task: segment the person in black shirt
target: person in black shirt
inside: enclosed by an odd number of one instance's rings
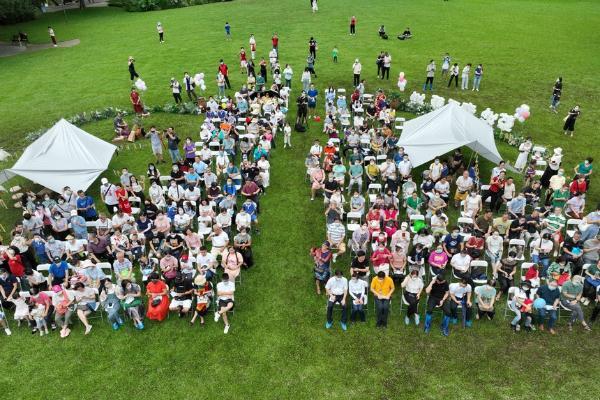
[[[313,38],[315,37],[311,37],[309,41],[309,52],[313,57],[314,60],[316,60],[317,41]]]
[[[158,253],[162,252],[162,245],[165,238],[163,233],[159,232],[157,228],[154,225],[147,238],[148,243],[150,248],[150,254],[155,255]]]
[[[147,198],[144,203],[144,209],[143,211],[147,218],[153,221],[155,220],[157,215],[159,211],[158,207],[149,200]]]
[[[364,250],[359,250],[356,254],[351,263],[350,272],[351,277],[354,273],[358,273],[358,278],[368,282],[367,274],[369,271],[369,261]]]
[[[568,236],[564,241],[562,249],[563,255],[568,263],[570,261],[573,265],[573,275],[579,274],[582,268],[583,242],[581,239],[581,234],[579,231],[575,231],[574,235],[572,237]]]
[[[508,237],[510,239],[518,239],[522,237],[523,232],[527,232],[527,222],[526,218],[522,216],[517,219],[514,219],[511,223],[509,230]]]
[[[523,193],[526,199],[526,204],[536,208],[538,204],[541,194],[541,189],[539,181],[535,181],[530,185],[523,189]]]
[[[177,272],[173,285],[174,296],[168,308],[172,311],[178,311],[180,318],[189,312],[192,304],[193,286],[191,281],[184,278],[181,272]]]
[[[433,278],[425,290],[428,296],[427,301],[427,306],[425,318],[425,325],[424,327],[425,333],[429,333],[431,326],[433,310],[440,307],[443,311],[444,315],[442,323],[442,327],[448,327],[450,319],[449,307],[444,306],[449,295],[449,285],[445,278],[445,273],[443,272]]]
[[[328,200],[334,192],[336,190],[340,188],[340,186],[338,182],[334,180],[334,178],[332,174],[330,174],[327,180],[324,185],[324,194]]]
[[[557,114],[557,108],[560,102],[560,100],[562,93],[562,77],[558,77],[553,87],[551,101],[550,107],[553,112]]]
[[[308,99],[305,91],[302,91],[301,95],[297,98],[297,105],[298,109],[297,114],[297,123],[300,124],[305,124],[308,112]]]

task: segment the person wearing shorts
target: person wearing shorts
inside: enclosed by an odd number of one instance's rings
[[[175,278],[173,286],[173,297],[169,306],[170,311],[178,311],[180,318],[182,317],[190,311],[192,303],[193,288],[192,284],[190,280],[184,278],[183,274],[178,272]]]
[[[222,276],[222,280],[217,285],[218,307],[218,311],[215,312],[215,316],[214,318],[216,323],[222,317],[225,325],[224,328],[224,333],[227,334],[229,330],[230,326],[228,318],[228,312],[232,312],[235,306],[234,300],[235,284],[232,280],[231,282],[228,274],[224,273]]]

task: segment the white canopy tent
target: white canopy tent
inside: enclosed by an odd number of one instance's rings
[[[108,166],[117,146],[104,141],[61,119],[43,135],[25,149],[23,154],[12,168],[4,171],[5,177],[19,175],[46,187],[56,192],[61,192],[66,185],[75,190],[86,190]]]
[[[440,108],[415,119],[407,121],[404,125],[403,131],[397,145],[404,147],[405,151],[409,156],[413,167],[419,166],[437,157],[462,146],[467,146],[483,157],[495,163],[503,160],[496,147],[492,128],[486,123],[456,104],[450,103]]]

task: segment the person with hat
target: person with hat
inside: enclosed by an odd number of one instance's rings
[[[109,213],[109,214],[113,215],[116,211],[119,203],[117,196],[117,187],[109,182],[107,178],[102,178],[101,181],[100,192],[101,198],[105,205]]]
[[[206,315],[210,306],[211,300],[213,293],[213,287],[211,282],[207,280],[205,275],[200,274],[195,277],[193,284],[194,284],[193,293],[196,297],[196,305],[192,319],[190,321],[190,325],[194,325],[194,324],[198,317],[200,318],[200,323],[202,327],[205,323],[204,318]]]
[[[83,216],[79,215],[77,210],[71,210],[70,215],[69,223],[70,223],[73,234],[76,239],[87,239],[87,228],[86,221]]]
[[[341,270],[337,269],[334,276],[328,279],[325,288],[328,300],[327,305],[327,320],[325,325],[327,329],[331,328],[333,324],[333,309],[335,304],[339,304],[342,309],[341,324],[342,330],[347,331],[347,307],[346,300],[348,293],[348,281],[343,275]]]
[[[227,334],[230,328],[228,313],[234,309],[235,304],[234,300],[235,284],[233,280],[232,281],[227,273],[223,273],[222,277],[222,281],[217,284],[218,309],[215,313],[214,319],[216,323],[222,316],[224,323],[224,334]]]

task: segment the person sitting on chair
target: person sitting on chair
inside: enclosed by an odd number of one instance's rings
[[[412,34],[409,27],[407,27],[404,32],[400,35],[398,35],[398,39],[400,40],[404,40],[412,38]]]
[[[193,287],[191,281],[184,278],[184,276],[181,272],[177,272],[173,285],[172,298],[169,308],[170,311],[178,311],[180,318],[189,312],[192,304]]]
[[[328,299],[327,308],[327,320],[325,325],[327,329],[331,328],[333,324],[333,309],[335,304],[339,304],[342,309],[341,324],[342,330],[347,331],[347,306],[346,302],[348,291],[348,281],[342,274],[341,270],[337,269],[334,276],[328,279],[325,287]]]
[[[218,307],[218,311],[215,312],[215,322],[219,322],[218,321],[222,315],[225,326],[224,324],[224,333],[227,334],[229,330],[230,326],[228,318],[228,312],[231,312],[234,308],[234,301],[235,283],[231,281],[229,275],[226,273],[222,273],[222,281],[217,284]]]

